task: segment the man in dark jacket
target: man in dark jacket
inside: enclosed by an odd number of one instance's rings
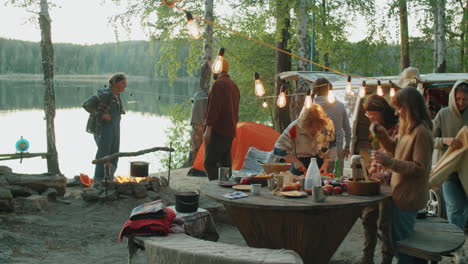
[[[231,167],[232,163],[231,158],[231,148],[232,142],[236,134],[236,128],[238,120],[238,115],[240,95],[238,87],[230,78],[228,73],[229,69],[229,65],[226,59],[224,59],[221,73],[214,75],[215,80],[209,94],[207,112],[205,120],[205,130],[204,137],[205,149],[204,164],[205,170],[210,181],[218,179],[218,167]]]

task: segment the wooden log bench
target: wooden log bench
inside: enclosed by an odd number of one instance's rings
[[[442,256],[450,256],[451,253],[462,247],[465,241],[464,232],[456,226],[447,222],[447,220],[436,217],[429,217],[424,219],[419,219],[416,221],[414,233],[406,239],[397,242],[397,251],[417,258],[416,263],[436,263],[442,260]]]
[[[298,264],[303,263],[299,255],[292,250],[278,249],[253,248],[203,240],[192,237],[182,233],[172,233],[164,237],[159,236],[149,237],[134,236],[128,239],[130,256],[136,252],[135,247],[145,250],[147,263],[158,264],[168,263],[189,264],[195,263],[218,264]],[[130,264],[132,259],[129,259]]]

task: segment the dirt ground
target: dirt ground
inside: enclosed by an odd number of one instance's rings
[[[80,187],[68,188],[70,204],[58,203],[50,203],[48,209],[44,212],[33,214],[0,214],[0,263],[20,263],[24,264],[55,263],[80,264],[84,263],[121,264],[127,263],[127,251],[126,238],[122,243],[118,242],[118,234],[124,222],[128,219],[130,211],[136,206],[148,200],[142,199],[138,200],[133,198],[123,199],[111,202],[102,202],[88,203],[79,198]],[[331,263],[359,263],[362,251],[363,233],[361,222],[358,220],[332,259]],[[170,184],[172,188],[182,190],[196,190],[201,183],[208,182],[205,177],[190,177],[186,176],[187,169],[172,171]],[[237,228],[225,224],[217,223],[217,228],[220,235],[220,242],[242,245],[246,245]],[[145,263],[144,253],[139,253],[135,259],[135,263]],[[380,253],[376,252],[375,262],[380,263]],[[451,263],[450,258],[444,258],[443,263]],[[464,248],[468,250],[467,243]]]

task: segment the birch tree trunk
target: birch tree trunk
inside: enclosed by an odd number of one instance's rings
[[[461,49],[460,51],[462,68],[462,72],[468,72],[468,60],[465,59],[465,57],[468,52],[468,1],[465,1],[465,4],[463,8],[463,18],[461,24],[461,28],[463,29],[461,33]]]
[[[401,56],[401,68],[402,70],[410,66],[409,51],[409,40],[408,25],[407,4],[406,0],[399,0],[400,22],[400,34]]]
[[[47,161],[48,172],[52,174],[61,174],[59,167],[55,136],[54,120],[55,116],[55,103],[54,80],[54,59],[53,48],[51,38],[51,20],[48,11],[48,5],[47,0],[41,0],[40,3],[41,10],[39,16],[39,21],[41,32],[41,47],[42,63],[44,75],[44,108],[46,119],[47,150],[49,154]]]
[[[310,50],[309,46],[310,44],[308,34],[308,18],[306,6],[306,0],[298,0],[296,7],[297,21],[297,52],[298,56],[305,58],[310,58]],[[298,95],[290,97],[291,101],[290,108],[290,120],[296,120],[303,106],[305,95]],[[295,93],[306,93],[309,84],[303,80],[299,80],[296,84],[296,88]],[[309,63],[302,60],[297,60],[297,71],[304,71],[308,70]]]
[[[199,87],[197,93],[200,95],[208,95],[211,76],[212,53],[213,53],[212,45],[213,41],[213,25],[206,23],[204,33],[204,41],[203,62],[200,75]],[[192,117],[191,127],[192,126],[190,146],[190,151],[188,161],[188,165],[192,165],[195,159],[203,140],[203,120],[195,122]],[[206,115],[207,98],[199,97],[195,96],[194,99],[199,101],[195,101],[194,104],[198,103],[204,107],[192,107],[192,116],[197,115]],[[205,20],[214,21],[213,10],[213,0],[206,0],[205,9]],[[200,111],[203,113],[194,113],[194,111]]]
[[[446,73],[446,36],[445,38],[446,33],[445,22],[446,22],[445,15],[445,8],[446,0],[438,0],[437,3],[437,56],[436,73]]]
[[[433,71],[434,73],[437,72],[438,52],[438,19],[437,0],[432,0],[434,1],[431,1],[434,24],[433,25],[434,40],[433,51]]]
[[[278,39],[276,43],[276,47],[283,50],[289,51],[291,50],[287,48],[287,44],[291,37],[289,32],[290,26],[290,13],[289,15],[290,7],[288,1],[276,0],[276,32]],[[289,109],[288,105],[290,102],[289,97],[287,97],[287,104],[284,108],[275,107],[274,118],[274,124],[277,131],[281,133],[291,122],[289,114]],[[283,52],[276,51],[276,75],[282,72],[291,70],[291,57]],[[275,88],[275,95],[279,95],[283,81],[278,77],[276,77]]]

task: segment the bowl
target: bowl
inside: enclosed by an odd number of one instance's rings
[[[265,163],[261,165],[265,173],[269,174],[272,173],[277,173],[285,171],[288,171],[291,167],[292,164],[290,163]]]
[[[250,178],[250,183],[253,184],[261,184],[263,186],[267,186],[268,184],[268,179],[271,179],[273,176],[263,174],[259,174],[257,175],[252,175]]]
[[[380,181],[370,180],[372,181],[361,181],[357,182],[350,179],[346,184],[348,194],[355,195],[367,196],[378,195],[380,192]]]

